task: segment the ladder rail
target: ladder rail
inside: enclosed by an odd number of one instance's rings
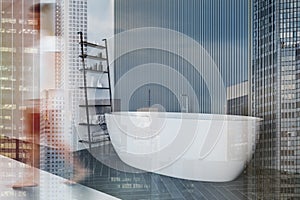
[[[91,133],[90,126],[89,113],[88,100],[87,91],[87,87],[86,72],[85,59],[83,55],[84,55],[84,47],[83,38],[83,34],[82,32],[78,32],[78,33],[80,36],[81,56],[82,54],[81,58],[83,67],[83,71],[84,87],[84,92],[85,98],[86,110],[87,124],[88,134],[89,146],[89,150],[91,150]]]
[[[111,108],[111,112],[113,112],[113,107],[112,98],[111,85],[110,70],[109,63],[108,50],[107,43],[107,39],[103,39],[103,40],[105,43],[106,58],[107,68],[108,76],[109,92],[110,102]]]

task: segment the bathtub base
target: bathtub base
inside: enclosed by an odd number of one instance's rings
[[[170,165],[158,170],[151,170],[151,167],[147,168],[141,167],[144,166],[142,157],[134,156],[123,153],[118,152],[120,159],[125,163],[133,167],[149,172],[151,172],[167,176],[183,179],[198,181],[223,182],[231,181],[237,178],[245,168],[245,162],[241,161],[218,161],[196,160],[188,160],[184,158],[179,159]]]

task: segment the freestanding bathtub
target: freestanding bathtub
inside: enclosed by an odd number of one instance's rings
[[[258,118],[244,116],[222,115],[187,113],[144,112],[115,112],[110,114],[105,114],[108,130],[111,140],[113,146],[121,160],[127,164],[138,169],[183,179],[220,182],[231,181],[238,177],[253,154],[255,147],[256,128],[259,120]]]

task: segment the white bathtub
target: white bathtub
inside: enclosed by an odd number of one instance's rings
[[[178,178],[202,181],[212,181],[216,182],[231,181],[238,177],[253,154],[255,147],[256,128],[259,120],[258,118],[242,116],[204,114],[184,113],[139,112],[138,112],[116,112],[109,114],[105,114],[108,129],[112,144],[121,160],[127,164],[136,168]]]

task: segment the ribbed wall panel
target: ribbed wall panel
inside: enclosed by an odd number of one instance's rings
[[[127,33],[126,31],[138,28],[156,27],[168,29],[184,34],[199,43],[211,57],[221,75],[226,90],[230,85],[232,90],[228,90],[227,99],[231,97],[233,93],[239,93],[235,90],[248,90],[247,87],[238,87],[239,84],[248,80],[249,39],[249,6],[248,1],[243,0],[150,0],[115,0],[115,34]],[[170,67],[187,79],[193,89],[198,101],[199,110],[191,98],[188,94],[189,108],[189,112],[218,113],[224,113],[230,110],[231,114],[248,114],[241,111],[247,109],[248,105],[247,101],[238,98],[233,101],[229,101],[228,105],[218,105],[218,109],[212,110],[212,102],[208,87],[201,75],[202,71],[198,72],[192,64],[185,58],[170,52],[164,51],[160,49],[150,49],[146,48],[132,51],[128,48],[128,53],[115,60],[115,83],[117,84],[131,70],[144,64],[148,64],[151,69],[151,63],[161,64]],[[157,84],[148,84],[146,85],[140,85],[138,90],[126,98],[130,98],[130,106],[120,109],[134,111],[142,107],[147,107],[157,104],[162,105],[166,111],[173,112],[181,112],[180,104],[183,100],[175,96],[173,91],[169,88],[164,86],[159,87]],[[180,51],[184,51],[184,48],[189,48],[189,52],[196,58],[204,59],[204,54],[199,51],[196,46],[184,47],[185,41],[180,38],[170,38],[168,42],[182,44],[182,46],[177,46]],[[178,79],[178,89],[177,93],[183,96],[187,94],[187,84],[183,81]],[[219,83],[214,77],[213,72],[209,78],[213,85],[212,87],[221,96],[223,89],[218,87]],[[132,45],[125,41],[119,42],[115,41],[115,51],[126,48]],[[137,80],[127,80],[123,82],[129,86],[131,82],[135,82],[139,79],[149,79],[149,74],[141,74],[135,77]],[[170,82],[175,78],[170,75],[166,74],[161,77]],[[124,96],[114,95],[122,100]],[[205,66],[206,70],[210,70],[211,66]],[[139,35],[135,41],[140,41]],[[231,105],[234,102],[239,105]],[[227,107],[235,107],[231,110]]]

